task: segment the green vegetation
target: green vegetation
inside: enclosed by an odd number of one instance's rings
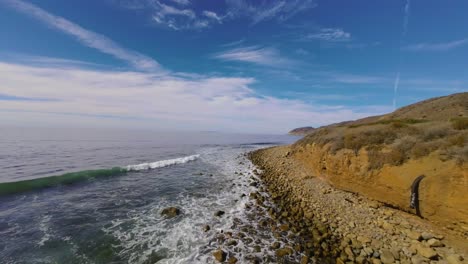
[[[380,120],[375,122],[358,124],[352,124],[347,127],[352,128],[357,128],[363,126],[383,125],[390,124],[396,128],[404,127],[408,125],[421,123],[426,122],[428,121],[424,119],[417,119],[407,118],[405,119],[394,119]]]

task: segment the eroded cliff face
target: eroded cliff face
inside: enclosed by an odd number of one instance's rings
[[[415,212],[409,207],[411,188],[414,179],[420,175],[426,176],[422,181],[419,188],[419,196],[421,212],[423,217],[447,227],[459,230],[463,233],[468,231],[468,167],[467,163],[457,164],[454,160],[442,161],[436,151],[422,158],[406,160],[402,165],[396,166],[386,164],[380,169],[370,169],[369,152],[362,148],[357,154],[353,150],[342,149],[335,153],[330,152],[328,145],[321,146],[313,143],[308,145],[293,146],[289,155],[305,167],[310,176],[320,177],[336,187],[345,190],[362,194],[368,197],[388,204],[409,212]]]

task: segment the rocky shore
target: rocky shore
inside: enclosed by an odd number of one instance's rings
[[[290,147],[284,146],[259,150],[249,154],[249,159],[260,169],[255,171],[262,183],[259,191],[250,194],[256,205],[267,212],[263,222],[259,222],[258,226],[267,226],[280,242],[271,244],[270,248],[274,250],[275,256],[268,260],[253,262],[302,263],[446,263],[452,264],[466,263],[468,244],[466,234],[439,228],[428,221],[357,194],[336,189],[309,173],[307,169],[290,157]]]

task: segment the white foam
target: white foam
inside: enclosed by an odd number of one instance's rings
[[[49,224],[51,217],[50,215],[46,215],[44,216],[43,216],[40,222],[39,228],[43,235],[41,239],[38,243],[39,246],[44,246],[45,244],[45,242],[49,241],[51,237],[50,231]]]
[[[150,163],[145,163],[134,165],[129,165],[125,167],[127,171],[139,171],[153,169],[165,167],[179,164],[183,164],[192,161],[196,160],[201,155],[190,155],[192,156],[188,156],[179,158],[164,160],[154,162]]]

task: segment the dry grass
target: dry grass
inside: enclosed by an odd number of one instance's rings
[[[392,122],[379,123],[375,122],[370,125],[346,126],[333,126],[320,128],[296,143],[298,145],[312,144],[313,143],[323,146],[328,145],[331,153],[335,154],[342,149],[351,149],[357,154],[361,149],[366,149],[369,154],[370,169],[378,169],[386,164],[396,166],[400,165],[411,159],[419,159],[435,151],[439,151],[449,159],[453,159],[463,163],[468,159],[467,154],[468,130],[459,130],[453,127],[453,121],[435,121],[431,122],[427,121],[422,122],[413,120],[404,122],[392,120]]]
[[[451,119],[452,125],[453,128],[457,130],[463,130],[468,129],[468,117],[459,117]]]

